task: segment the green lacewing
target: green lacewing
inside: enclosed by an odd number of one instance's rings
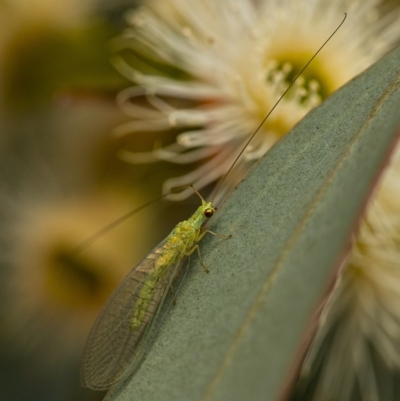
[[[148,349],[171,302],[165,302],[170,296],[170,289],[175,279],[181,275],[190,255],[197,250],[203,268],[208,272],[201,258],[198,243],[206,233],[210,233],[227,239],[231,235],[221,235],[208,230],[202,230],[203,222],[211,217],[216,211],[213,201],[218,190],[253,138],[298,78],[341,26],[347,17],[346,13],[344,19],[298,74],[283,93],[252,134],[228,170],[216,186],[212,200],[208,202],[192,187],[201,200],[201,204],[191,217],[177,224],[170,234],[147,255],[127,276],[111,296],[99,315],[89,335],[84,350],[81,367],[81,382],[83,386],[98,390],[106,390],[133,374],[140,364]],[[134,213],[130,212],[95,235],[96,237]],[[134,211],[142,209],[145,205]]]

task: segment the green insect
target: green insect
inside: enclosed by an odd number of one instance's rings
[[[165,302],[169,295],[174,280],[181,275],[190,255],[195,251],[198,252],[201,264],[206,272],[209,272],[202,260],[198,244],[205,234],[209,233],[224,238],[229,238],[231,235],[221,235],[208,230],[202,230],[203,222],[213,216],[216,211],[212,201],[206,202],[196,190],[192,187],[201,200],[201,204],[190,218],[177,224],[170,234],[150,252],[148,256],[132,270],[111,296],[98,317],[89,335],[84,351],[81,369],[81,381],[83,386],[98,390],[105,390],[131,375],[138,367],[149,348],[165,313]],[[309,61],[281,96],[257,128],[250,137],[230,168],[218,184],[214,193],[214,197],[223,182],[250,142],[273,111],[297,79],[344,22],[345,17],[341,23]],[[101,234],[117,224],[131,214],[132,212],[97,233]]]
[[[201,200],[201,205],[189,219],[178,223],[169,235],[159,245],[154,248],[144,260],[135,267],[116,290],[103,309],[92,329],[86,344],[82,362],[81,379],[83,385],[95,389],[102,390],[110,387],[121,379],[135,370],[141,361],[154,335],[157,319],[172,283],[184,268],[187,261],[185,257],[197,250],[203,267],[208,272],[201,259],[198,243],[207,232],[225,238],[231,236],[222,236],[208,230],[201,231],[202,223],[217,211],[212,202],[206,202],[196,190]]]

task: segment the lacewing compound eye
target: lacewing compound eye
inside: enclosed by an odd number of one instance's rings
[[[204,216],[207,218],[208,218],[212,217],[214,213],[214,209],[208,208],[210,209],[206,209],[204,212]]]

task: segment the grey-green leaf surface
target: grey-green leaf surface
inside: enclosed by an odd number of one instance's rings
[[[147,357],[135,375],[109,393],[109,399],[116,401],[213,401],[274,400],[291,386],[290,374],[299,360],[299,349],[306,344],[305,336],[334,272],[348,249],[349,239],[372,187],[393,146],[400,123],[400,49],[397,49],[333,95],[304,119],[257,164],[219,210],[209,228],[223,234],[232,233],[232,239],[223,240],[208,235],[200,245],[205,262],[211,271],[207,276],[201,268],[196,257],[192,257],[189,273],[178,295],[178,303],[168,315]]]

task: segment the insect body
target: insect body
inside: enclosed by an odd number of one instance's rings
[[[201,227],[205,218],[212,216],[215,210],[211,202],[206,202],[202,199],[202,204],[190,218],[177,224],[177,225],[169,235],[162,246],[157,248],[147,259],[153,259],[153,263],[148,266],[142,267],[140,264],[136,270],[141,271],[148,272],[148,276],[139,294],[139,298],[135,307],[131,324],[132,329],[140,328],[145,319],[145,315],[158,284],[167,274],[169,269],[184,256],[188,256],[195,251],[198,247],[197,243],[207,231],[200,234]]]
[[[190,218],[177,224],[170,234],[135,268],[131,272],[116,290],[103,309],[92,329],[86,344],[82,362],[81,377],[82,384],[87,387],[100,390],[106,389],[130,374],[138,367],[155,333],[157,319],[173,281],[183,269],[188,256],[196,250],[199,251],[197,243],[207,232],[219,235],[207,230],[201,232],[201,227],[205,219],[211,217],[216,210],[211,202],[206,202],[199,194],[202,203]],[[206,272],[207,267],[201,262]]]

